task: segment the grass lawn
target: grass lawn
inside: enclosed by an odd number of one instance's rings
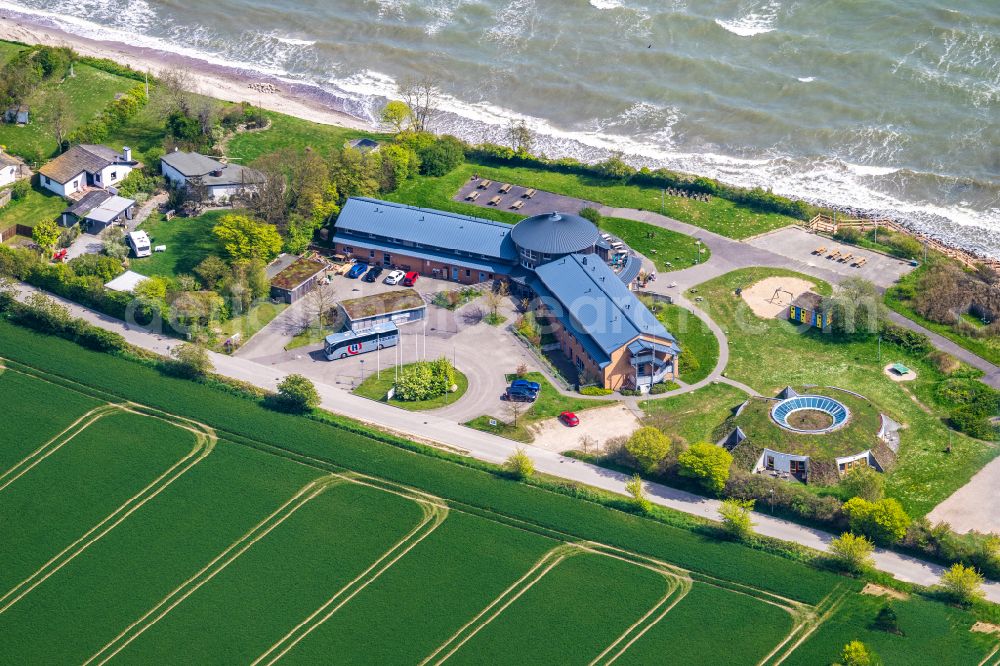
[[[534,439],[528,426],[536,422],[556,417],[564,411],[579,412],[592,408],[612,404],[613,400],[598,400],[570,397],[559,392],[541,372],[530,372],[524,377],[541,385],[538,396],[533,403],[514,403],[521,407],[517,417],[517,426],[509,425],[513,417],[508,413],[498,416],[481,416],[464,424],[469,427],[491,433],[517,441],[529,443]],[[513,375],[507,375],[507,382],[517,378]],[[490,419],[496,420],[497,426],[490,425]]]
[[[176,217],[170,220],[155,212],[141,227],[149,236],[152,245],[167,245],[166,251],[154,253],[149,257],[131,260],[131,269],[144,275],[173,278],[181,274],[192,274],[195,267],[209,255],[224,255],[224,250],[212,232],[212,229],[222,217],[230,212],[225,210],[207,212],[197,217],[191,218]]]
[[[378,140],[386,137],[382,135],[331,125],[320,124],[265,110],[264,114],[271,120],[271,128],[262,131],[242,133],[235,136],[228,142],[227,153],[231,158],[238,159],[243,163],[249,164],[261,156],[275,151],[287,148],[298,150],[311,147],[324,153],[343,148],[346,141],[361,137],[368,137]]]
[[[418,401],[404,401],[396,399],[390,400],[388,404],[411,411],[423,411],[439,408],[455,402],[464,394],[468,387],[468,379],[461,371],[455,370],[457,390],[455,393],[448,393],[428,400]],[[353,392],[357,395],[378,401],[385,402],[385,397],[394,383],[394,371],[390,368],[381,370],[381,378],[373,373],[362,382]],[[405,368],[413,364],[408,364],[401,367]]]
[[[74,129],[90,120],[104,109],[106,105],[113,101],[116,93],[125,92],[138,84],[135,80],[117,76],[78,62],[74,68],[75,76],[62,81],[54,80],[43,82],[26,101],[30,111],[30,122],[26,125],[0,124],[0,144],[6,146],[7,151],[33,162],[49,159],[57,154],[57,145],[50,121],[45,117],[51,104],[50,100],[59,92],[65,94],[70,103],[72,119],[70,127]]]
[[[127,662],[183,661],[248,662],[309,616],[355,575],[368,567],[420,517],[418,508],[385,485],[398,484],[437,496],[448,514],[438,529],[400,556],[385,573],[343,600],[347,602],[288,655],[309,664],[336,654],[346,661],[417,663],[471,620],[554,545],[592,540],[666,561],[695,572],[816,604],[835,590],[859,590],[861,583],[813,568],[802,562],[692,531],[696,518],[677,516],[675,525],[597,504],[598,490],[569,492],[540,478],[522,484],[486,469],[484,464],[401,440],[340,417],[324,416],[325,421],[269,411],[256,402],[213,387],[166,376],[146,365],[102,354],[0,321],[0,336],[9,373],[18,367],[79,392],[115,400],[132,400],[210,425],[221,437],[213,453],[0,616],[0,660],[11,663],[81,663],[177,589],[194,592],[160,608],[169,612],[125,648]],[[461,661],[552,662],[569,653],[596,656],[663,595],[663,579],[648,570],[619,559],[583,553],[558,564],[453,655]],[[4,577],[14,578],[27,557],[58,551],[57,533],[89,527],[100,504],[130,493],[151,468],[168,464],[175,447],[168,426],[142,416],[70,444],[3,491]],[[684,600],[663,621],[678,619],[709,637],[726,636],[728,649],[754,652],[787,626],[732,595],[693,604],[684,616]],[[934,604],[933,613],[921,613],[919,626],[900,615],[917,640],[885,655],[900,661],[936,634],[960,663],[976,663],[985,638],[967,633],[974,614]],[[332,471],[366,475],[374,487],[340,484],[309,500],[271,530],[246,535],[308,483]],[[826,663],[826,644],[863,634],[873,614],[836,611],[816,636],[818,650],[795,663]],[[218,555],[237,557],[208,575],[198,573]],[[31,478],[30,506],[9,493]],[[757,621],[735,630],[725,618],[752,615]],[[837,630],[830,638],[817,638],[827,626]]]
[[[695,239],[688,235],[636,221],[610,217],[603,217],[600,227],[602,230],[619,237],[630,247],[653,261],[658,272],[666,272],[683,269],[708,260],[711,254],[706,245],[696,245]],[[701,249],[700,259],[696,258]]]
[[[698,286],[706,311],[728,334],[731,357],[726,376],[750,385],[764,395],[773,395],[786,385],[816,384],[853,390],[865,396],[895,420],[908,426],[901,434],[901,448],[897,466],[887,477],[887,494],[900,500],[911,516],[920,517],[968,481],[974,473],[1000,452],[996,446],[950,431],[943,423],[944,411],[916,403],[908,391],[921,392],[943,379],[942,375],[924,359],[882,343],[882,362],[878,360],[876,339],[840,340],[812,329],[804,334],[786,320],[762,320],[756,317],[742,299],[733,294],[737,287],[750,285],[769,275],[790,275],[816,283],[815,279],[779,269],[754,268],[735,271]],[[898,361],[917,371],[918,379],[905,388],[886,377],[881,370],[889,361]],[[829,292],[829,285],[819,283],[816,291]],[[950,440],[952,447],[951,454],[944,452]]]
[[[284,302],[274,303],[265,299],[252,306],[246,314],[234,317],[220,324],[221,337],[220,344],[236,333],[240,333],[243,344],[269,323],[289,306]]]
[[[658,417],[658,425],[661,417],[667,419],[662,424],[666,433],[673,439],[679,438],[686,442],[715,441],[715,429],[732,414],[732,411],[749,397],[742,391],[725,383],[715,383],[703,387],[695,391],[663,399],[647,400],[640,403],[640,408],[649,415]]]
[[[676,305],[664,303],[656,303],[653,310],[657,318],[677,339],[682,351],[681,359],[679,363],[681,380],[689,384],[698,382],[708,376],[714,369],[719,359],[719,346],[717,338],[703,321],[686,309]]]
[[[33,227],[41,221],[55,221],[68,206],[67,202],[61,197],[53,193],[36,188],[32,188],[26,197],[18,201],[12,201],[6,206],[0,209],[0,229],[5,229],[15,225]]]

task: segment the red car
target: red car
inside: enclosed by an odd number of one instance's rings
[[[575,413],[566,411],[568,412],[563,412],[559,415],[559,419],[568,427],[574,427],[579,425],[580,421],[578,417]]]
[[[404,286],[411,287],[415,285],[420,275],[416,272],[411,271],[407,273],[403,279],[402,283]]]

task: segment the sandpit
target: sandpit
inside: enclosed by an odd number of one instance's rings
[[[905,374],[899,374],[893,369],[894,363],[891,363],[882,368],[885,375],[895,382],[903,382],[915,380],[917,377],[917,373],[911,369],[908,368],[908,372]]]
[[[766,319],[779,317],[787,319],[789,307],[792,301],[800,295],[812,289],[813,284],[808,281],[799,278],[785,277],[772,277],[760,281],[742,290],[741,295],[743,299],[757,316]]]

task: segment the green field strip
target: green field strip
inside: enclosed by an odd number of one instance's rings
[[[695,582],[690,591],[676,607],[629,647],[614,663],[618,666],[655,663],[683,664],[687,666],[713,666],[720,663],[729,666],[755,666],[789,633],[795,620],[786,610],[745,595],[704,583]]]
[[[659,573],[613,557],[578,550],[579,554],[564,559],[522,592],[510,605],[449,652],[441,654],[430,663],[482,664],[523,663],[526,654],[533,663],[588,663],[597,657],[662,600],[668,589],[667,581]]]
[[[103,404],[103,402],[13,370],[0,371],[0,402],[3,406],[3,426],[0,430],[0,470],[6,470],[53,438],[87,412]]]
[[[0,540],[8,546],[0,551],[0,589],[7,591],[0,599],[0,614],[55,571],[123,521],[132,513],[200,460],[210,449],[208,440],[162,421],[127,413],[117,413],[99,419],[62,447],[0,492]]]
[[[393,494],[354,483],[341,483],[327,487],[248,549],[130,643],[116,657],[132,663],[248,663],[257,658],[346,585],[351,583],[427,517],[418,504]]]
[[[415,664],[444,642],[460,627],[499,595],[555,545],[553,540],[465,513],[451,512],[446,521],[378,580],[281,658],[279,664],[316,663],[336,654],[341,662],[392,664]]]
[[[852,593],[845,596],[836,610],[781,662],[787,666],[809,666],[836,662],[844,645],[853,640],[860,640],[881,657],[886,666],[901,664],[908,666],[941,666],[945,664],[981,664],[997,646],[996,635],[971,632],[973,617],[951,606],[911,596],[905,601]],[[871,625],[880,609],[888,604],[896,611],[902,636],[873,629]]]
[[[220,440],[211,455],[130,517],[127,529],[114,530],[0,617],[0,634],[9,640],[0,641],[0,663],[82,663],[174,590],[318,475],[314,470]]]

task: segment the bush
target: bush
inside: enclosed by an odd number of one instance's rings
[[[672,386],[666,383],[658,383],[651,386],[649,390],[649,394],[654,395],[660,395],[672,390]]]
[[[884,495],[885,481],[884,476],[869,466],[862,466],[851,469],[839,483],[847,498],[859,497],[870,502],[874,502],[882,499]]]
[[[845,645],[842,651],[841,658],[842,666],[879,666],[881,660],[865,646],[865,644],[859,641],[852,641]]]
[[[295,413],[305,413],[319,406],[320,402],[320,397],[316,388],[312,381],[300,374],[289,374],[277,385],[277,393],[274,399],[276,405],[284,411]]]
[[[945,375],[951,375],[959,369],[960,363],[958,359],[946,352],[935,350],[929,354],[927,358],[936,368],[940,372]]]
[[[861,232],[856,228],[850,227],[841,227],[832,235],[836,239],[848,243],[857,244],[862,236]]]
[[[700,442],[692,445],[689,449],[678,456],[679,473],[683,476],[693,478],[699,482],[708,490],[717,494],[723,490],[729,477],[730,469],[733,459],[731,454],[724,449],[706,442]]]
[[[637,473],[626,484],[626,490],[629,494],[633,508],[639,513],[648,513],[652,508],[652,504],[646,496],[641,477]]]
[[[654,427],[648,426],[637,429],[626,442],[625,448],[641,469],[647,472],[653,472],[657,470],[670,451],[671,441],[663,432]]]
[[[992,424],[989,415],[984,413],[980,405],[967,405],[954,410],[949,414],[948,421],[951,427],[971,437],[983,440],[990,441],[997,437],[997,427]]]
[[[897,500],[888,498],[872,502],[856,496],[843,504],[843,510],[848,517],[849,522],[852,532],[863,534],[879,544],[890,545],[898,542],[905,536],[911,520]]]
[[[420,161],[420,172],[425,175],[434,176],[444,176],[452,171],[465,161],[465,144],[454,136],[444,135],[435,139],[431,144],[417,151]]]
[[[174,359],[169,368],[175,375],[191,379],[202,379],[212,372],[213,368],[207,352],[204,347],[191,343],[186,343],[174,347],[171,351],[171,355]]]
[[[31,191],[30,179],[25,178],[14,182],[11,188],[11,196],[14,201],[18,201],[24,199]]]
[[[893,324],[886,323],[882,326],[881,335],[885,341],[897,345],[906,351],[916,355],[925,355],[934,349],[927,335]]]
[[[399,378],[395,386],[395,398],[402,401],[418,401],[429,400],[442,395],[449,391],[455,383],[455,369],[445,357],[434,361],[421,361],[408,365],[400,371]]]
[[[505,460],[504,469],[511,477],[519,480],[523,480],[531,477],[534,473],[534,463],[523,448],[519,447]]]
[[[630,397],[641,396],[642,392],[637,389],[620,389],[619,391],[620,395]]]
[[[958,603],[969,604],[982,598],[984,594],[982,589],[983,579],[982,575],[973,568],[957,563],[942,575],[941,580],[942,589],[947,596]]]
[[[753,535],[753,523],[751,517],[751,513],[754,507],[754,500],[725,499],[719,509],[722,525],[725,532],[734,540],[745,541]]]
[[[610,389],[596,386],[587,386],[580,388],[579,392],[583,395],[590,396],[605,396],[614,392]]]
[[[832,540],[830,544],[830,551],[837,565],[844,570],[855,573],[874,567],[874,560],[872,556],[874,545],[868,538],[847,532]]]
[[[871,626],[873,629],[897,635],[904,635],[898,625],[898,615],[891,606],[887,604],[881,608]]]
[[[603,220],[603,217],[599,211],[592,207],[585,207],[578,212],[580,216],[592,222],[596,226],[600,227]]]

